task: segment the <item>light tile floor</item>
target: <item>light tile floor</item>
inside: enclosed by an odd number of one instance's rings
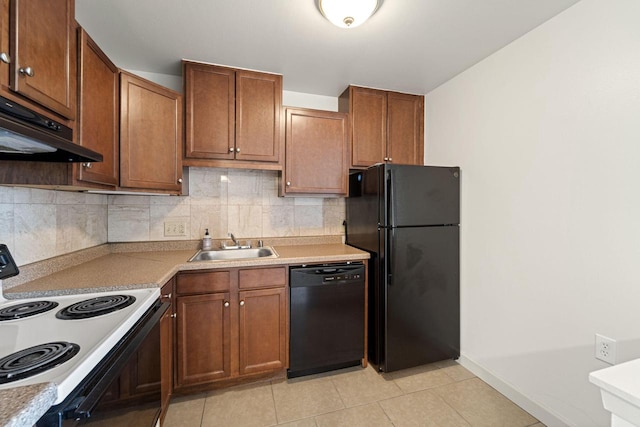
[[[352,368],[289,380],[284,379],[241,386],[173,399],[165,421],[165,427],[253,427],[271,426],[308,427],[375,427],[379,426],[478,427],[545,427],[533,417],[454,361],[446,361],[388,374],[379,374],[372,368]]]

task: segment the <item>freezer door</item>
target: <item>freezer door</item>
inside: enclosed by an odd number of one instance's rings
[[[460,343],[459,274],[459,227],[455,226],[388,229],[388,245],[386,256],[388,271],[384,288],[385,298],[385,339],[382,369],[387,372],[398,370],[441,360],[459,358]]]
[[[388,225],[396,227],[453,224],[460,224],[460,169],[455,167],[416,166],[409,165],[387,165],[387,192],[386,196],[389,206]]]

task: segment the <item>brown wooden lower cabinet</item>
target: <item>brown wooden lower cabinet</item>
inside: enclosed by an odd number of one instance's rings
[[[230,322],[229,293],[212,293],[214,294],[183,296],[177,297],[177,387],[212,381],[230,376]]]
[[[264,289],[240,292],[239,340],[240,344],[239,366],[240,374],[247,374],[285,368],[286,356],[286,341],[282,339],[286,334],[286,326],[287,301],[285,288],[277,288],[273,289]]]
[[[176,370],[174,389],[180,393],[203,389],[213,385],[242,380],[244,378],[281,371],[287,367],[288,337],[287,266],[216,270],[214,274],[206,271],[181,273],[177,276],[176,293],[176,313],[177,317],[175,366]]]
[[[172,302],[170,309],[164,314],[160,321],[160,352],[161,374],[161,411],[160,422],[163,423],[170,403],[171,394],[173,387],[174,331],[175,304],[170,300],[175,291],[175,276],[161,288],[161,295],[163,300]]]

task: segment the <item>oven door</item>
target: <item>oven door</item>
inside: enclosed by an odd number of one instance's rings
[[[171,303],[158,300],[145,314],[141,319],[100,363],[62,403],[51,408],[37,423],[37,427],[90,425],[96,423],[106,423],[103,425],[118,425],[151,427],[156,425],[160,414],[161,405],[160,384],[161,373],[160,354],[160,319],[169,307]]]

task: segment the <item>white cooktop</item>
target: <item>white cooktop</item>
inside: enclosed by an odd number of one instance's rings
[[[122,291],[11,300],[0,301],[0,308],[31,301],[53,301],[60,304],[53,310],[23,319],[0,321],[0,359],[11,354],[30,347],[56,341],[66,341],[80,346],[79,352],[69,360],[49,370],[27,378],[0,385],[0,389],[4,389],[45,382],[56,383],[58,396],[54,404],[60,403],[132,327],[160,296],[160,289],[154,288]],[[130,295],[136,298],[135,302],[127,307],[98,317],[75,320],[63,320],[55,317],[56,313],[65,307],[78,302],[104,295]]]

